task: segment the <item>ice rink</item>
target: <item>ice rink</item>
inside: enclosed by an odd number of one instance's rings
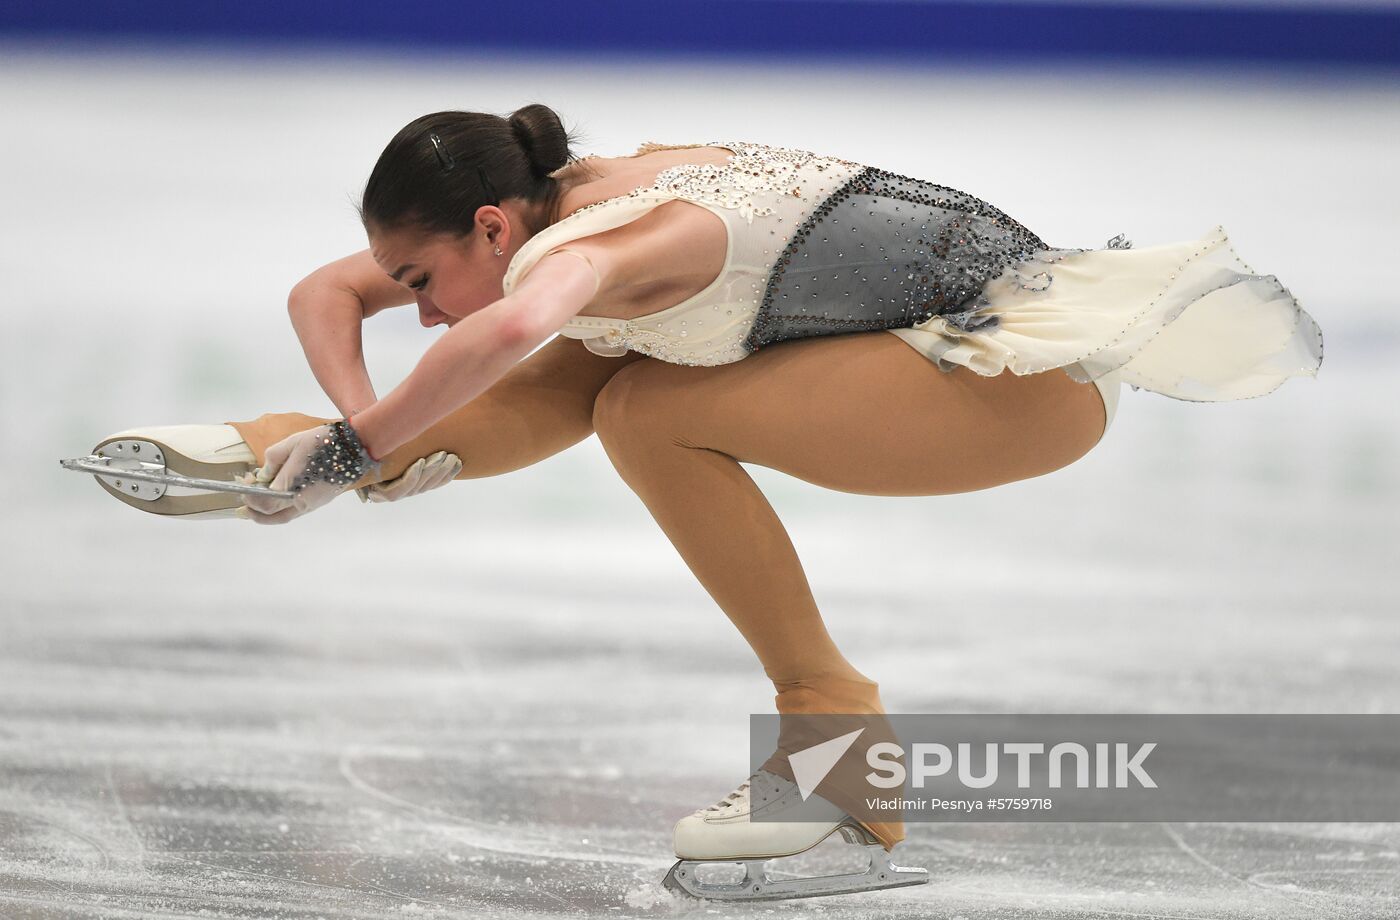
[[[1379,918],[1400,916],[1400,827],[1389,824],[911,824],[896,861],[930,869],[932,883],[905,891],[736,907],[676,904],[661,888],[676,819],[723,796],[748,774],[747,713],[772,711],[772,690],[752,654],[591,439],[533,468],[391,505],[342,500],[286,527],[137,515],[55,461],[84,454],[107,433],[139,425],[248,420],[270,410],[335,415],[307,367],[284,310],[288,288],[315,267],[366,245],[352,206],[382,145],[410,118],[446,107],[503,113],[538,100],[586,133],[580,153],[628,154],[639,144],[749,140],[817,150],[960,188],[996,204],[1054,245],[1096,248],[1121,231],[1139,247],[1199,236],[1220,223],[1251,267],[1278,276],[1323,327],[1327,353],[1318,379],[1293,379],[1267,398],[1202,405],[1124,389],[1113,428],[1093,452],[1065,470],[983,493],[893,499],[833,492],[749,466],[788,526],[833,633],[893,712],[1400,712],[1400,463],[1400,299],[1393,280],[1400,225],[1400,82],[1313,72],[832,67],[517,56],[93,50],[0,46],[2,289],[0,375],[8,473],[0,552],[0,918],[775,917],[1006,918]],[[406,308],[367,321],[366,356],[382,397],[436,337]]]

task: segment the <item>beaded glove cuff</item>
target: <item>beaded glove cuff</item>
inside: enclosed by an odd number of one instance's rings
[[[322,438],[322,442],[308,459],[306,468],[292,483],[292,490],[300,491],[317,482],[324,482],[338,486],[350,486],[381,465],[371,458],[346,418],[329,424],[329,432]]]

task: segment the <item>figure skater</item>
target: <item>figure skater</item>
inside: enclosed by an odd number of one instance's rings
[[[291,315],[312,369],[341,418],[274,412],[249,421],[132,429],[106,438],[94,452],[111,460],[137,457],[181,475],[256,481],[293,498],[102,483],[110,493],[147,512],[184,517],[242,516],[263,524],[286,524],[354,488],[367,500],[398,500],[458,480],[498,475],[541,461],[596,433],[619,474],[643,502],[699,581],[752,647],[775,688],[777,712],[883,714],[877,683],[850,663],[831,640],[786,530],[741,463],[758,464],[833,490],[881,496],[926,496],[978,490],[1050,473],[1082,457],[1101,440],[1115,413],[1122,384],[1186,401],[1222,401],[1263,396],[1292,376],[1317,375],[1323,352],[1319,327],[1274,276],[1257,274],[1237,258],[1222,226],[1189,241],[1136,248],[1118,236],[1099,249],[1056,248],[989,203],[955,189],[827,155],[758,143],[644,144],[630,157],[576,157],[558,115],[536,103],[508,116],[450,111],[420,116],[396,134],[373,167],[359,210],[370,246],[313,272],[290,294]],[[853,821],[836,792],[826,823],[750,822],[753,811],[791,799],[791,772],[779,753],[726,798],[679,821],[674,832],[678,863],[787,855],[809,848],[835,830],[885,853],[905,836],[899,819]],[[360,322],[383,309],[416,302],[423,326],[448,326],[401,385],[377,399],[360,354]],[[879,887],[871,876],[847,885],[757,893],[779,896]]]

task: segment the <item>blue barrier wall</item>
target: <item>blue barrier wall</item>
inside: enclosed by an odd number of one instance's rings
[[[1342,67],[1400,65],[1400,4],[1205,2],[1076,2],[1072,0],[997,2],[918,0],[622,0],[592,3],[558,0],[517,4],[435,0],[398,4],[376,0],[140,0],[80,2],[9,0],[0,4],[0,34],[13,38],[119,38],[206,42],[251,41],[261,43],[308,42],[591,52],[647,52],[784,57],[842,54],[886,58],[903,63],[972,57],[992,63],[1034,59],[1096,59],[1321,64]]]

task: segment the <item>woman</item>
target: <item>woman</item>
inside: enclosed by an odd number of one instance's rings
[[[1137,250],[1116,238],[1101,250],[1053,248],[1001,211],[963,192],[832,157],[760,144],[644,145],[631,157],[575,159],[556,113],[533,104],[508,117],[443,111],[410,122],[387,146],[369,178],[360,209],[370,248],[313,272],[292,294],[293,319],[317,377],[345,419],[273,413],[252,421],[122,432],[98,446],[157,443],[171,469],[228,479],[258,464],[257,479],[297,497],[168,496],[132,504],[161,514],[243,514],[260,523],[285,523],[353,488],[383,500],[419,493],[446,481],[495,475],[540,461],[596,432],[623,480],[638,494],[697,578],[748,640],[775,686],[778,713],[883,713],[876,684],[847,661],[827,633],[789,536],[740,462],[760,464],[835,490],[875,495],[934,495],[976,490],[1050,473],[1078,459],[1099,442],[1114,414],[1121,382],[1179,399],[1205,401],[1260,397],[1291,376],[1317,374],[1323,350],[1319,328],[1275,277],[1257,275],[1236,258],[1222,227],[1197,240]],[[376,400],[359,354],[359,318],[415,301],[424,326],[449,326],[403,384]],[[677,856],[702,859],[793,850],[793,837],[773,843],[772,824],[745,824],[752,789],[748,785],[676,825]],[[846,822],[888,851],[904,836],[899,820]],[[754,778],[778,795],[791,774],[777,753]],[[838,813],[798,843],[808,847],[844,821]]]

